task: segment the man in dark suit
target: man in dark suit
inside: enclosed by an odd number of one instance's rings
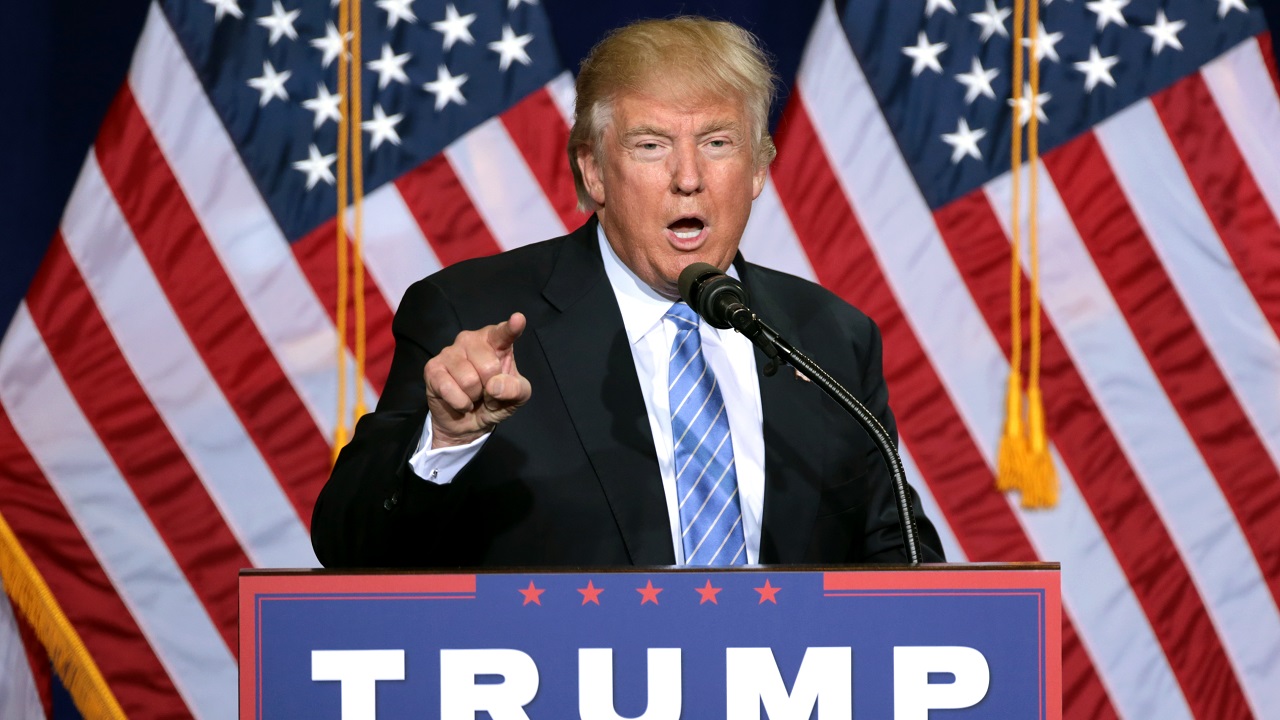
[[[459,263],[411,286],[396,313],[396,354],[377,411],[362,419],[316,504],[311,532],[317,555],[326,566],[406,566],[410,567],[902,562],[905,558],[886,465],[861,427],[816,387],[789,368],[767,377],[764,358],[743,337],[699,323],[678,300],[676,277],[692,262],[707,262],[738,276],[751,295],[752,308],[827,369],[896,435],[882,375],[879,332],[866,316],[813,283],[746,263],[737,252],[741,234],[775,152],[765,124],[775,79],[753,37],[733,25],[692,18],[636,23],[607,37],[582,65],[569,152],[581,205],[597,215],[572,234],[493,257]],[[916,502],[925,561],[942,561],[941,543]]]

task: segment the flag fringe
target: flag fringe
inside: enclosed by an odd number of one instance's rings
[[[13,604],[34,630],[79,712],[88,720],[124,720],[126,716],[80,637],[62,610],[49,587],[21,545],[5,518],[0,513],[0,577]]]

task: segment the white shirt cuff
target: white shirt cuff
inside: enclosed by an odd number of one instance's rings
[[[430,414],[428,412],[417,448],[409,460],[410,466],[420,478],[438,485],[450,484],[456,476],[477,454],[491,433],[487,433],[467,444],[442,448],[432,449],[433,432]]]

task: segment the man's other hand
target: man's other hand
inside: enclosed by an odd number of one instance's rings
[[[438,448],[466,444],[484,435],[510,416],[531,397],[531,384],[516,369],[513,346],[526,327],[527,321],[522,313],[513,313],[507,321],[477,330],[460,332],[454,342],[428,361],[424,369],[427,400],[432,422],[433,437],[432,448]]]

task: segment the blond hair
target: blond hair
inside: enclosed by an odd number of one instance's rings
[[[768,112],[775,95],[777,79],[766,54],[755,36],[735,24],[694,16],[683,16],[674,18],[643,20],[614,30],[598,43],[583,61],[577,79],[574,124],[568,141],[568,153],[580,208],[589,211],[600,209],[587,191],[577,157],[580,148],[591,147],[599,163],[602,135],[612,116],[612,102],[622,92],[642,92],[661,80],[665,88],[693,96],[733,97],[746,105],[753,156],[757,168],[769,165],[777,153],[767,126]]]

